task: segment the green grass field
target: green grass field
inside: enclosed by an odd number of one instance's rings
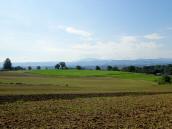
[[[172,91],[172,86],[170,85],[158,85],[156,81],[155,81],[158,77],[156,76],[143,74],[139,74],[122,72],[104,71],[86,70],[81,71],[79,70],[58,70],[60,71],[54,70],[37,70],[35,71],[27,72],[23,71],[13,72],[4,72],[0,73],[0,94],[14,94],[12,95],[19,94],[49,94],[54,93],[52,94],[61,93],[87,93],[110,92],[129,92],[133,91],[137,92],[152,91],[163,91],[161,92],[168,91]]]
[[[135,79],[144,80],[148,80],[152,81],[157,80],[158,77],[157,76],[137,73],[124,72],[118,71],[111,71],[95,70],[35,70],[28,72],[29,73],[41,75],[55,76],[70,77],[112,77],[126,79]]]
[[[171,103],[172,97],[172,84],[164,85],[158,85],[157,80],[159,77],[152,75],[140,74],[124,72],[106,71],[84,70],[35,70],[31,71],[22,71],[0,72],[0,128],[67,128],[86,128],[133,128],[131,129],[145,128],[149,129],[156,128],[170,128],[172,125],[172,107]]]

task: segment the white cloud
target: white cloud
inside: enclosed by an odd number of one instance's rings
[[[121,42],[125,43],[125,42],[129,43],[133,43],[137,42],[137,38],[134,36],[122,36],[120,40]]]
[[[82,30],[72,27],[67,27],[65,28],[66,32],[77,35],[85,37],[89,37],[93,35],[89,32]]]
[[[78,54],[83,56],[83,58],[86,57],[90,57],[106,59],[129,59],[148,58],[158,58],[165,55],[164,51],[162,50],[162,46],[156,43],[152,42],[145,42],[141,41],[135,37],[133,36],[125,36],[115,42],[101,42],[91,43],[75,44],[77,45],[73,46],[73,50],[75,50],[79,53]]]
[[[164,38],[157,33],[153,33],[151,34],[145,35],[144,37],[149,40],[158,40]]]
[[[163,44],[151,41],[146,41],[140,37],[130,36],[123,36],[115,41],[101,42],[103,41],[88,42],[83,42],[72,44],[65,45],[61,44],[58,44],[56,41],[46,38],[39,40],[24,42],[26,43],[21,42],[13,43],[14,39],[2,40],[1,41],[0,49],[1,55],[0,59],[3,61],[5,57],[10,57],[12,60],[17,61],[58,61],[63,60],[67,61],[76,60],[83,58],[88,58],[93,57],[91,58],[108,59],[128,59],[149,58],[161,58],[165,57],[167,58],[171,58],[172,52],[163,46],[166,46]]]
[[[90,38],[93,34],[90,32],[80,29],[79,29],[75,27],[69,26],[57,25],[59,26],[54,25],[50,25],[49,28],[49,29],[54,30],[55,30],[59,29],[71,34],[72,34],[83,37],[88,38]]]

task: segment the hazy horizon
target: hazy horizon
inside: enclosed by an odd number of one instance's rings
[[[172,37],[172,12],[172,1],[168,0],[164,1],[160,0],[146,0],[142,1],[134,0],[127,0],[123,1],[119,0],[108,0],[110,1],[102,0],[101,1],[95,0],[75,0],[71,1],[65,0],[32,0],[26,1],[20,0],[0,1],[0,45],[0,62],[2,62],[8,57],[14,62],[25,62],[60,61],[75,61],[90,58],[113,60],[124,60],[147,59],[172,58],[172,43],[171,45]]]
[[[10,58],[8,59],[10,59],[12,63],[20,64],[21,63],[53,63],[64,62],[71,63],[84,62],[95,61],[93,62],[100,61],[105,61],[103,62],[110,61],[117,61],[115,62],[122,61],[133,61],[131,62],[138,61],[145,61],[143,60],[150,61],[148,60],[157,61],[155,60],[164,61],[172,61],[172,58],[146,58],[130,59],[107,59],[91,58],[81,58],[83,59],[69,61],[65,60],[51,60],[43,61],[45,60],[35,61],[30,60],[32,61],[15,61]],[[3,64],[5,60],[6,59],[8,58],[8,57],[3,60],[0,61],[0,64]]]

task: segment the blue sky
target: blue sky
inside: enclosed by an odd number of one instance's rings
[[[0,61],[4,61],[4,58],[8,57],[17,62],[26,61],[57,61],[62,60],[69,61],[78,60],[86,58],[113,59],[124,59],[155,58],[172,58],[172,43],[171,45],[172,37],[172,0],[141,0],[143,1],[135,0],[24,0],[0,0]]]

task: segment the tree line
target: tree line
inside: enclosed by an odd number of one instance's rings
[[[151,74],[158,75],[164,75],[164,74],[168,75],[172,75],[172,64],[167,64],[169,65],[159,65],[145,66],[140,67],[142,66],[138,67],[139,66],[132,66],[124,67],[123,66],[122,71],[130,72],[141,73]]]
[[[127,72],[142,73],[158,75],[172,75],[172,64],[167,64],[169,65],[159,65],[143,66],[128,66],[121,68],[116,67],[118,66],[113,66],[109,65],[105,68],[103,70],[105,69],[109,71],[123,71]],[[12,64],[11,60],[8,57],[4,62],[3,66],[3,70],[25,70],[27,69],[20,66],[13,67]],[[69,69],[66,64],[65,62],[60,62],[54,66],[54,69]],[[75,68],[75,69],[82,70],[87,69],[83,67],[79,65],[78,64]],[[95,66],[95,70],[102,70],[101,66]],[[28,66],[27,70],[32,70],[32,67],[30,66]],[[37,66],[36,69],[40,70],[41,68],[41,66]],[[47,69],[49,68],[44,68]]]
[[[12,64],[11,60],[8,58],[4,61],[4,62],[2,70],[30,70],[34,69],[30,66],[29,66],[26,68],[20,67],[22,66],[17,66],[13,67]],[[54,66],[54,69],[69,69],[66,64],[65,62],[60,62]],[[118,67],[114,66],[112,66],[108,65],[107,68],[107,70],[111,71],[109,70],[115,71],[119,71]],[[86,68],[79,65],[78,65],[74,68],[78,70],[82,70],[86,69]],[[102,70],[101,66],[95,66],[95,70]],[[41,66],[36,66],[37,71],[38,70],[42,69]],[[48,69],[46,66],[45,69]]]
[[[26,69],[30,70],[34,69],[30,66],[27,67],[29,68],[20,67],[22,66],[17,66],[13,67],[12,64],[11,60],[8,58],[6,58],[3,64],[3,66],[2,70],[26,70]],[[68,67],[67,67],[65,62],[60,62],[53,67],[56,69],[68,69]],[[39,70],[41,69],[41,66],[36,66],[36,69]],[[44,69],[49,69],[47,67]]]

